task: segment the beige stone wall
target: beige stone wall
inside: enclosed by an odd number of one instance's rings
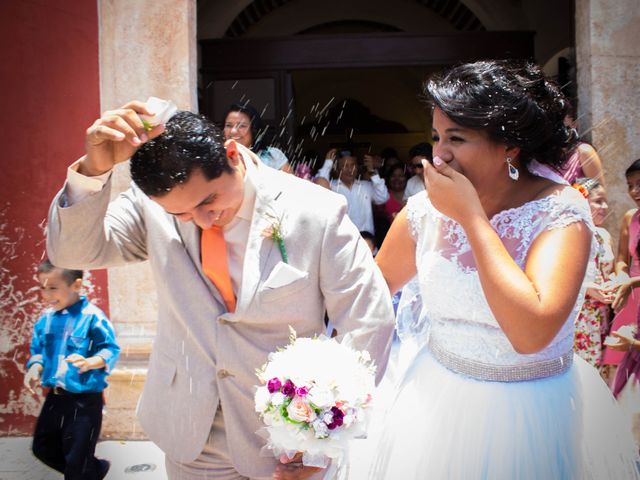
[[[638,0],[576,0],[576,47],[580,127],[581,132],[586,132],[603,160],[611,211],[605,227],[617,238],[620,221],[625,211],[634,206],[627,193],[624,171],[633,160],[640,158],[640,60],[640,10]]]
[[[292,35],[318,25],[348,19],[364,20],[394,26],[407,33],[449,33],[455,31],[450,22],[431,10],[416,2],[401,2],[401,8],[390,8],[388,0],[324,0],[320,2],[313,0],[298,0],[289,3],[275,10],[266,16],[248,30],[246,37],[253,37],[283,35]]]
[[[150,95],[173,100],[181,109],[195,110],[197,105],[196,76],[196,0],[99,0],[100,31],[100,75],[101,107],[103,111],[118,107],[133,99],[146,100]],[[109,297],[111,314],[123,351],[117,372],[111,375],[107,409],[102,435],[111,438],[140,438],[141,430],[135,419],[134,411],[144,380],[144,368],[155,330],[157,307],[155,287],[147,264],[109,269]],[[130,181],[127,163],[117,168],[114,177],[114,195],[127,188]]]

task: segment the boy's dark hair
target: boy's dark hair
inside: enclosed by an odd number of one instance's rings
[[[410,148],[409,153],[409,159],[418,156],[425,156],[429,160],[433,160],[433,152],[432,145],[426,142],[422,142],[415,145]]]
[[[70,285],[78,279],[83,279],[83,270],[77,270],[67,269],[59,267],[54,266],[47,258],[38,265],[37,270],[37,274],[44,273],[49,273],[56,269],[60,270],[63,278],[68,285]]]
[[[625,177],[627,177],[631,174],[635,172],[640,171],[640,159],[636,159],[626,170],[625,173]]]
[[[172,190],[175,186],[186,182],[194,170],[200,170],[207,180],[212,180],[227,172],[234,171],[228,162],[222,132],[213,123],[203,116],[187,111],[178,111],[166,124],[165,132],[141,146],[132,156],[130,166],[132,179],[146,195],[160,197]]]
[[[637,159],[626,169],[625,173],[625,177],[629,177],[632,174],[636,172],[640,171],[640,159]],[[640,238],[639,238],[635,248],[636,252],[637,253],[635,254],[640,256]]]

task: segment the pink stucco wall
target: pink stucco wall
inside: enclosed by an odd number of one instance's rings
[[[2,139],[0,156],[0,435],[22,435],[31,433],[42,399],[28,393],[22,386],[32,326],[41,310],[33,270],[44,254],[44,223],[50,201],[64,180],[66,166],[82,154],[84,132],[99,113],[98,13],[96,1],[59,0],[51,1],[3,0],[0,4],[0,135]],[[108,312],[105,272],[93,272],[88,281],[91,296]]]

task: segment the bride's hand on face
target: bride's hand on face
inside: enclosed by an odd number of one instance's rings
[[[433,160],[433,165],[423,159],[425,183],[429,198],[434,207],[443,214],[462,225],[469,220],[477,216],[486,217],[476,190],[470,181],[463,175],[452,168],[437,155]]]

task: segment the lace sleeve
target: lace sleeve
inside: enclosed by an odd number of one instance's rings
[[[547,217],[544,223],[544,230],[549,230],[563,228],[571,224],[578,222],[582,222],[595,234],[595,228],[588,203],[585,199],[580,196],[576,195],[570,189],[566,189],[557,195],[554,195],[552,200],[546,213]]]
[[[572,189],[568,188],[563,191],[558,195],[554,197],[549,206],[544,224],[543,230],[550,230],[563,228],[575,223],[580,222],[584,223],[592,233],[592,239],[589,258],[581,295],[583,295],[586,285],[592,282],[595,278],[597,273],[596,258],[598,247],[598,241],[596,237],[596,230],[587,200],[585,199]]]
[[[417,242],[422,229],[421,226],[424,218],[427,214],[428,199],[424,191],[422,191],[410,197],[407,202],[407,217],[410,233],[413,239]]]

